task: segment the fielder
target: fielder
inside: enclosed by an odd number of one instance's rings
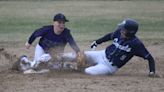
[[[152,56],[148,51],[143,44],[135,34],[137,33],[139,25],[135,20],[131,19],[126,19],[121,23],[120,23],[115,31],[106,35],[99,39],[94,41],[91,46],[91,48],[93,48],[97,47],[97,45],[110,40],[113,40],[113,43],[106,48],[105,50],[99,51],[89,51],[85,52],[86,57],[91,60],[90,61],[90,62],[96,64],[93,66],[91,66],[85,69],[85,73],[87,74],[94,75],[102,75],[113,74],[126,64],[133,56],[138,56],[148,60],[149,70],[149,74],[151,77],[156,75],[155,72],[155,62]]]
[[[67,43],[69,43],[69,44],[76,53],[80,52],[80,50],[72,36],[69,29],[65,27],[65,22],[69,22],[63,14],[59,13],[55,15],[53,19],[53,25],[44,26],[44,27],[38,29],[34,32],[33,33],[30,37],[28,41],[27,41],[25,45],[27,49],[29,49],[36,38],[40,37],[39,43],[36,45],[35,52],[34,60],[33,61],[27,60],[29,59],[25,56],[22,56],[19,60],[25,63],[29,63],[31,68],[36,67],[41,63],[43,62],[47,62],[52,59],[56,59],[56,60],[60,61],[60,54],[55,55],[57,54],[55,53],[63,53],[64,51],[64,49]],[[59,61],[55,66],[51,66],[58,69],[61,65]],[[30,67],[28,66],[23,69],[23,70],[27,70],[25,69]],[[53,50],[54,49],[56,50]]]

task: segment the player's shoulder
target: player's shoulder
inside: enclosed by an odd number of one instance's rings
[[[53,25],[45,25],[41,27],[47,29],[52,29],[53,27]]]
[[[144,45],[142,41],[137,37],[136,36],[132,39],[132,43],[136,45],[134,46],[139,46]]]
[[[71,30],[65,27],[64,29],[64,33],[70,33]]]
[[[53,29],[53,25],[44,25],[46,26],[41,26],[43,27],[39,30],[41,30],[47,33],[47,32],[51,32]]]
[[[70,31],[70,29],[66,27],[63,29],[66,31]]]

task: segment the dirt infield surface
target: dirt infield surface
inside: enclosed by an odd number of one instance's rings
[[[18,42],[7,43],[5,42],[1,42],[0,53],[0,92],[164,92],[164,66],[163,68],[164,62],[164,44],[162,43],[154,42],[146,43],[146,46],[155,58],[156,62],[157,73],[162,77],[158,78],[151,78],[147,77],[148,71],[148,65],[146,61],[142,59],[135,57],[126,65],[118,71],[115,75],[105,76],[93,76],[87,75],[82,72],[64,70],[62,71],[53,71],[49,73],[41,74],[36,74],[24,75],[10,69],[13,62],[15,62],[16,58],[25,53],[30,53],[27,55],[31,58],[33,56],[33,52],[31,51],[35,48],[31,48],[30,51],[24,49],[22,44]]]

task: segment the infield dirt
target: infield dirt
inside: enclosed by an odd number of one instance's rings
[[[148,65],[147,61],[144,60],[137,57],[134,57],[131,61],[118,71],[115,75],[101,76],[93,76],[87,75],[82,72],[64,70],[60,71],[52,71],[48,73],[42,74],[34,74],[24,75],[16,71],[11,70],[12,65],[19,56],[25,53],[29,53],[27,54],[31,59],[33,56],[33,49],[35,48],[31,48],[30,51],[24,49],[24,47],[21,43],[17,42],[8,43],[2,42],[1,41],[0,54],[0,92],[54,92],[163,92],[164,90],[164,61],[163,63],[164,57],[164,45],[163,43],[153,42],[146,42],[146,46],[150,52],[151,52],[154,57],[156,61],[156,69],[157,73],[162,77],[160,78],[150,78],[147,76],[148,72]],[[98,49],[104,48],[106,47],[104,46]],[[85,49],[85,46],[81,48]]]

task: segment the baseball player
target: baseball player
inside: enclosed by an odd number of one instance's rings
[[[149,70],[150,71],[149,74],[150,76],[154,76],[155,74],[155,62],[152,56],[148,51],[143,44],[135,34],[137,33],[139,25],[135,20],[131,19],[127,18],[129,19],[125,19],[122,23],[120,23],[115,31],[111,33],[109,33],[101,38],[96,40],[91,44],[91,48],[93,48],[97,47],[97,45],[110,40],[113,40],[113,43],[106,48],[105,50],[99,51],[87,51],[85,52],[86,58],[90,61],[88,62],[93,63],[96,64],[85,69],[85,73],[87,74],[94,75],[100,75],[113,74],[119,69],[125,65],[133,56],[138,56],[148,60]]]
[[[78,53],[80,50],[72,36],[69,29],[65,27],[65,23],[70,21],[66,19],[65,15],[59,13],[55,15],[53,19],[53,25],[44,26],[41,28],[40,28],[33,32],[33,33],[30,37],[28,41],[26,42],[25,46],[28,50],[30,48],[32,43],[33,43],[36,38],[40,37],[39,43],[36,45],[35,52],[34,60],[32,62],[28,60],[26,56],[21,57],[20,61],[30,62],[30,66],[33,67],[34,67],[41,63],[42,62],[48,62],[52,57],[52,55],[50,55],[52,48],[54,48],[56,52],[54,53],[63,53],[64,51],[64,49],[67,43],[69,43],[69,44],[76,53]],[[61,65],[57,65],[56,67],[60,66]]]

